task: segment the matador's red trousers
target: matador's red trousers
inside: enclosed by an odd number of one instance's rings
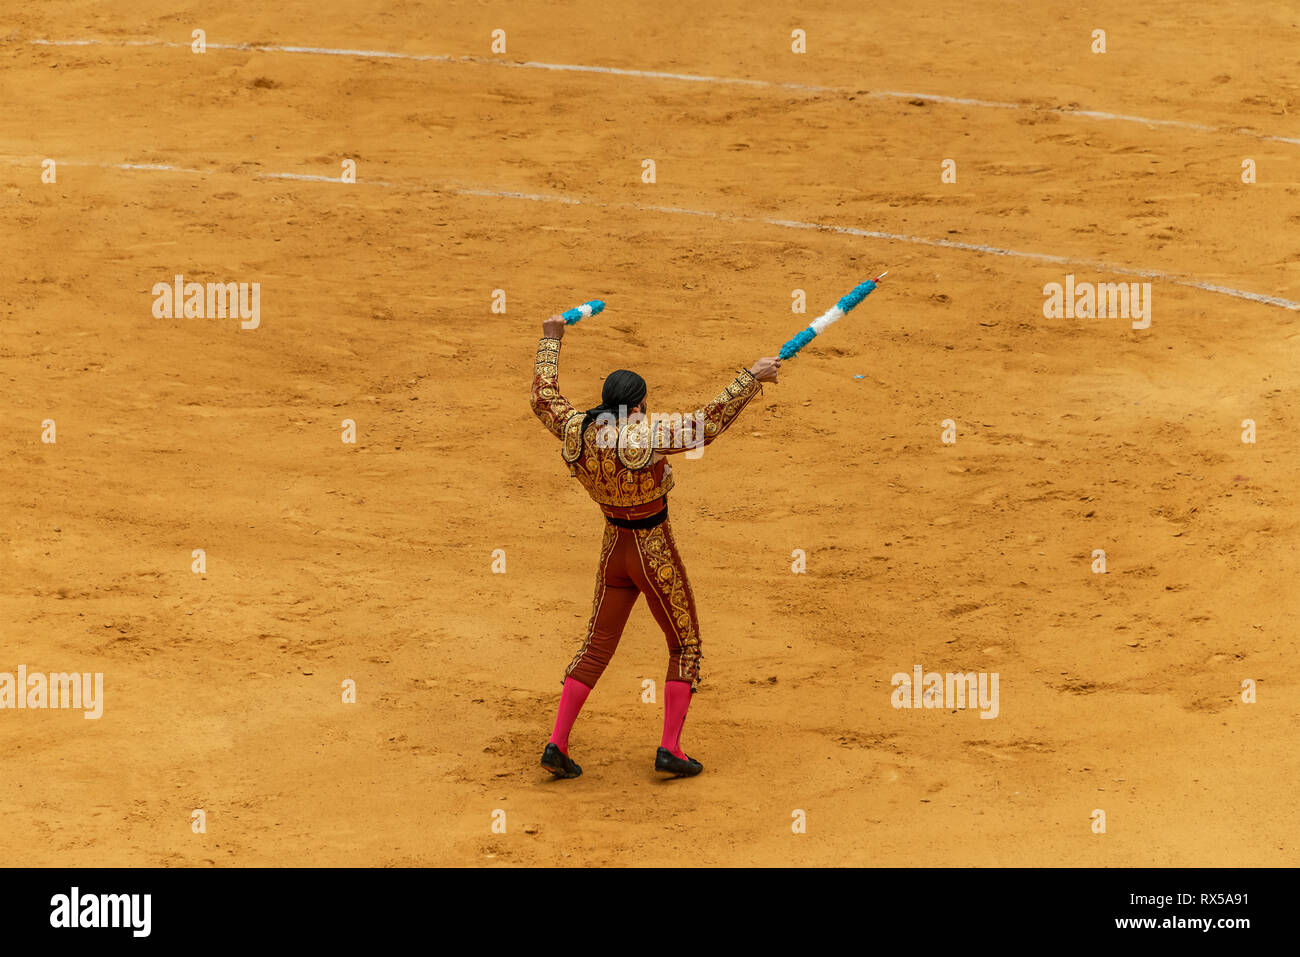
[[[650,529],[629,529],[606,524],[599,562],[592,616],[583,645],[565,672],[588,687],[594,687],[615,652],[627,620],[639,594],[644,594],[653,615],[666,636],[669,653],[667,681],[689,681],[694,692],[700,680],[700,639],[694,599],[667,520]]]

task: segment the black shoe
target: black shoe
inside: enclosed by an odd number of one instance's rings
[[[703,769],[701,763],[687,756],[685,760],[679,758],[663,747],[659,747],[656,754],[655,771],[669,773],[681,777],[688,777],[698,775]]]
[[[562,751],[553,742],[546,745],[541,761],[541,766],[549,771],[558,778],[576,778],[582,774],[582,768]]]

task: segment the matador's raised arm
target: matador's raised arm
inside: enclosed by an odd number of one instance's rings
[[[558,384],[558,360],[561,343],[559,338],[544,337],[539,342],[535,363],[533,382],[531,393],[531,405],[533,412],[554,436],[562,438],[565,423],[576,411],[560,392]]]
[[[652,451],[664,455],[670,455],[709,445],[727,429],[753,397],[761,392],[761,383],[750,371],[741,370],[713,400],[693,413],[685,415],[675,414],[651,414]]]

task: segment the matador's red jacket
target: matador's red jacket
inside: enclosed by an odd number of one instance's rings
[[[571,472],[608,517],[635,521],[656,514],[666,506],[665,497],[674,485],[672,472],[664,457],[710,444],[731,424],[750,400],[762,390],[760,384],[749,371],[740,371],[716,398],[699,410],[686,416],[653,414],[649,423],[640,417],[632,417],[618,429],[595,420],[587,426],[585,437],[579,435],[585,412],[574,409],[561,393],[558,384],[558,361],[561,339],[541,338],[537,352],[531,398],[532,409],[549,431],[562,441],[562,455]]]

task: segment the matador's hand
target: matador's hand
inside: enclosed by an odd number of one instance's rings
[[[566,325],[565,321],[561,315],[553,315],[543,322],[543,335],[547,338],[562,339]]]
[[[764,357],[756,361],[749,371],[760,382],[776,383],[781,364],[780,357]]]

